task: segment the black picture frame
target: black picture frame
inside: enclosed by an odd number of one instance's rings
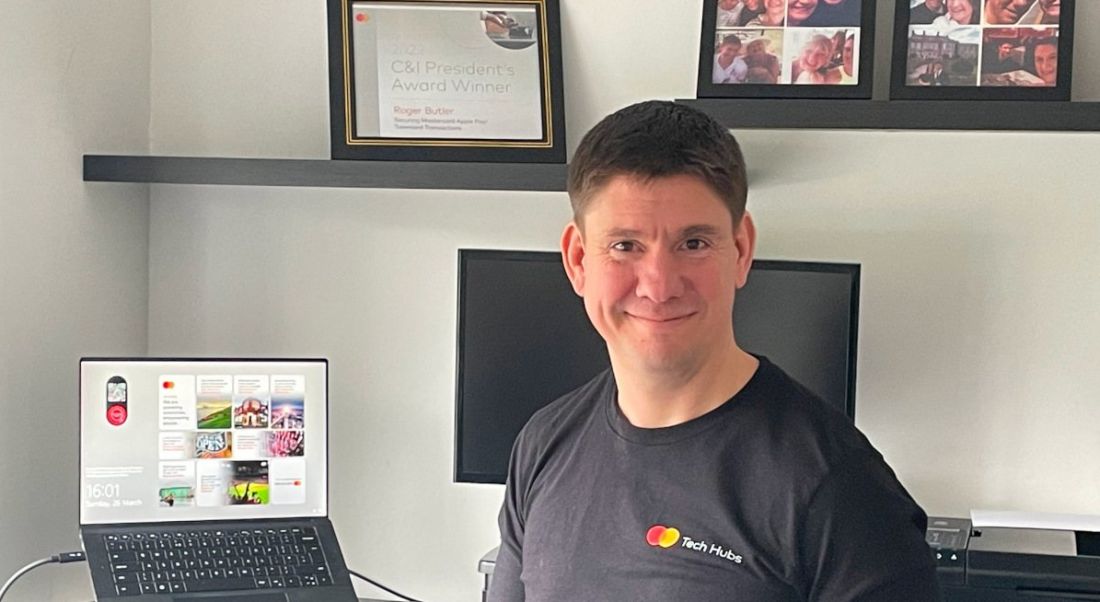
[[[919,18],[910,11],[925,4],[911,5],[917,0],[896,0],[891,71],[890,98],[905,100],[994,100],[1017,101],[1069,101],[1071,93],[1075,0],[1060,0],[1060,13],[1057,24],[1029,22],[1047,0],[1034,0],[1016,22],[990,22],[1010,14],[986,5],[995,0],[970,0],[972,11],[977,13],[965,25],[946,20],[923,23],[929,13],[923,11]],[[1036,67],[1035,55],[1039,52],[1049,53],[1054,39],[1056,70],[1044,73],[1056,74],[1054,84],[1046,83]],[[1002,44],[1007,50],[1005,55],[995,57],[991,54]]]
[[[869,99],[872,95],[875,14],[876,0],[842,0],[836,5],[819,0],[811,15],[797,25],[790,24],[787,11],[796,0],[784,1],[783,25],[749,24],[732,26],[719,23],[719,5],[722,0],[704,0],[697,83],[697,98],[838,98]],[[816,33],[831,38],[833,56],[829,62],[836,63],[836,55],[844,50],[837,47],[839,32],[844,32],[844,40],[852,36],[858,48],[853,54],[855,83],[830,82],[807,85],[792,83],[794,45],[809,44],[808,39]],[[734,35],[741,39],[747,56],[757,39],[764,39],[762,53],[770,53],[777,44],[779,53],[771,53],[778,61],[770,59],[766,68],[760,68],[760,61],[750,67],[744,83],[717,83],[715,73],[716,57],[726,35]],[[843,69],[843,63],[825,70],[845,79],[853,77],[833,69]],[[759,9],[764,10],[770,0],[748,0],[759,2]],[[837,10],[847,10],[846,17],[828,17],[839,14]],[[746,7],[744,0],[739,0],[744,19]],[[854,14],[853,7],[858,7],[858,14]]]
[[[558,0],[328,0],[328,30],[331,154],[333,159],[514,163],[565,163],[564,99],[562,77],[560,14]],[[469,28],[430,36],[373,29],[364,34],[364,46],[375,54],[356,49],[353,27],[381,11],[426,10],[425,17],[438,19],[441,10],[478,11],[478,34],[493,41],[495,46],[479,46],[489,61],[460,58],[428,45],[453,42],[471,34]],[[516,67],[518,55],[501,60],[500,49],[522,52],[529,48],[536,48],[537,76]],[[488,122],[499,131],[508,129],[493,120],[497,117],[527,120],[505,133],[478,131],[464,137],[456,133]],[[378,29],[385,22],[408,24],[408,15],[373,21]],[[510,105],[505,91],[512,92],[513,86],[528,89]],[[397,75],[398,58],[408,58],[408,71]],[[407,93],[420,98],[397,98],[405,85],[417,86]],[[374,109],[360,106],[360,98],[377,102]],[[382,108],[388,100],[393,110],[386,116]],[[422,98],[443,90],[438,100]],[[537,77],[538,99],[532,92]],[[500,99],[483,100],[488,95],[498,95]],[[408,129],[408,136],[393,129]]]

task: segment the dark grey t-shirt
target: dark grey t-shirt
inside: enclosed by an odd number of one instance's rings
[[[536,413],[519,435],[513,450],[505,499],[500,517],[501,544],[489,598],[491,602],[690,600],[696,602],[743,600],[756,602],[798,600],[939,600],[933,557],[923,538],[927,519],[874,448],[843,414],[829,407],[763,357],[760,366],[745,388],[716,410],[686,423],[656,430],[633,427],[618,410],[614,378],[609,371]]]

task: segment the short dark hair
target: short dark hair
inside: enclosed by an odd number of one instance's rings
[[[723,37],[720,45],[729,45],[742,46],[743,43],[740,37],[734,34],[730,34]]]
[[[576,224],[581,227],[583,215],[593,196],[615,176],[628,175],[647,180],[676,175],[694,175],[703,180],[726,205],[736,227],[744,213],[748,189],[744,160],[739,144],[729,131],[709,116],[694,108],[668,101],[646,101],[626,107],[604,118],[583,137],[569,167],[568,190]]]

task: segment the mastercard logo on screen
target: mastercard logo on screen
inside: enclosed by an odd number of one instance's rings
[[[162,388],[168,390],[173,389],[175,385],[173,381],[164,381],[162,384]]]

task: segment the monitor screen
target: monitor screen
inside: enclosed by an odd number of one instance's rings
[[[80,521],[82,525],[183,521],[327,516],[327,362],[322,359],[233,360],[219,359],[84,358],[80,363]]]
[[[505,483],[512,442],[529,417],[539,408],[583,384],[609,366],[605,344],[587,319],[582,300],[572,291],[558,252],[459,250],[459,307],[457,352],[455,480],[461,482]],[[756,260],[745,287],[736,293],[735,330],[739,345],[747,351],[766,356],[830,404],[853,418],[860,267],[854,264]]]

